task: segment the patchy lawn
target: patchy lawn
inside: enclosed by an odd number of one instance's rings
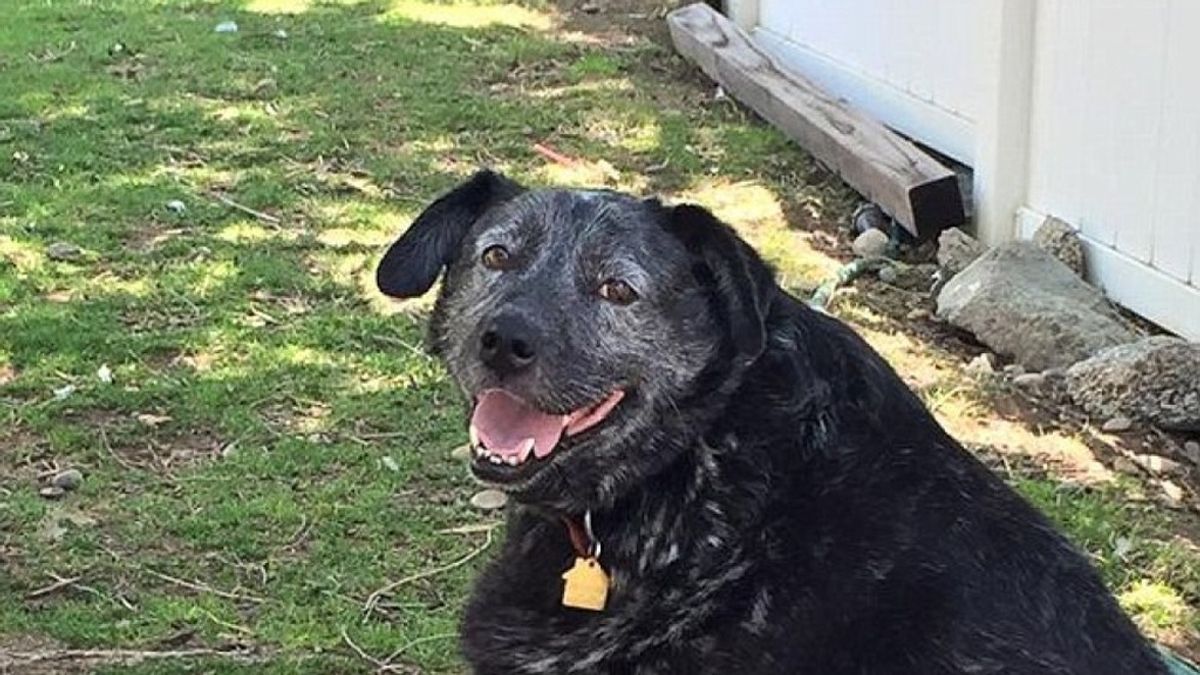
[[[426,302],[390,304],[373,291],[372,264],[381,249],[433,196],[486,163],[527,182],[602,185],[701,201],[732,221],[778,265],[787,286],[805,293],[836,268],[854,195],[776,133],[712,91],[664,42],[659,3],[635,0],[607,3],[597,16],[542,2],[232,0],[41,0],[8,7],[0,32],[0,663],[23,671],[178,672],[183,662],[209,673],[369,672],[385,660],[398,672],[461,673],[453,637],[457,612],[473,572],[489,552],[495,518],[470,509],[472,482],[449,451],[464,441],[459,402],[440,368],[418,350]],[[1089,548],[1127,607],[1151,633],[1195,653],[1200,577],[1194,518],[1154,506],[1141,479],[1112,472],[1112,461],[1079,424],[1039,424],[1029,405],[961,373],[972,347],[930,321],[915,327],[872,308],[877,294],[848,292],[833,306],[894,361],[945,422]],[[82,486],[56,500],[38,494],[64,468],[82,471]],[[64,649],[131,651],[32,663],[25,657]],[[163,657],[121,666],[134,652]],[[548,160],[535,143],[569,158]],[[230,20],[237,32],[214,30]]]

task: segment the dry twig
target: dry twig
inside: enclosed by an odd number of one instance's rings
[[[370,594],[363,606],[363,618],[364,622],[374,612],[382,597],[391,593],[398,588],[407,584],[444,573],[464,565],[485,551],[492,544],[492,532],[489,528],[486,532],[486,537],[483,544],[462,557],[450,563],[410,575],[389,583]]]
[[[382,671],[389,666],[386,662],[367,653],[350,638],[344,626],[341,630],[341,636],[344,642],[349,646],[352,651],[362,659],[370,663],[376,667],[377,671]]]
[[[430,642],[449,639],[453,639],[457,637],[457,633],[441,633],[413,639],[398,648],[393,652],[384,660],[384,664],[391,668],[394,661],[410,649],[418,645]]]
[[[214,199],[230,207],[252,216],[270,224],[277,225],[282,221],[277,217],[251,208],[233,200],[220,193],[210,191],[206,193]]]
[[[247,594],[220,590],[198,582],[191,582],[175,577],[161,573],[147,567],[141,568],[149,574],[163,580],[185,588],[234,600],[252,602],[258,604],[264,603],[265,599],[260,597]]]
[[[56,580],[54,583],[34,590],[25,595],[25,600],[35,600],[47,596],[74,585],[84,577],[80,576],[66,577],[61,577],[52,574]]]
[[[135,471],[139,469],[122,457],[114,450],[109,441],[104,426],[99,426],[98,429],[102,444],[113,459],[120,465],[128,470]]]
[[[0,651],[0,667],[8,665],[25,665],[35,663],[73,661],[99,661],[129,665],[148,660],[184,659],[217,656],[250,663],[261,661],[268,657],[240,648],[223,649],[203,648],[180,650],[89,649],[53,649],[26,651]]]

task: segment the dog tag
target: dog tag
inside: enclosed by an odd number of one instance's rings
[[[597,559],[592,557],[576,557],[573,567],[561,575],[565,582],[562,604],[567,607],[597,611],[604,610],[610,580]]]

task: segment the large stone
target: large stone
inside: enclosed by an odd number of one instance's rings
[[[1138,336],[1125,326],[1100,291],[1087,284],[1056,258],[1029,242],[1011,242],[989,250],[945,284],[937,297],[937,315],[952,324],[971,332],[994,351],[1011,357],[1030,371],[1067,367],[1104,349],[1134,341]]]
[[[1075,230],[1065,222],[1050,215],[1043,223],[1034,234],[1032,239],[1033,243],[1064,263],[1078,275],[1083,277],[1085,273],[1085,262],[1082,242]]]
[[[1099,418],[1122,416],[1168,429],[1186,431],[1200,430],[1200,344],[1169,336],[1153,336],[1133,343],[1104,350],[1068,369],[1066,373],[1066,389],[1075,402],[1092,415]]]
[[[958,228],[949,228],[939,234],[938,241],[937,261],[948,277],[958,274],[982,254],[985,249],[980,242]]]

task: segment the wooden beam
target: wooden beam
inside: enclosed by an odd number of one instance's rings
[[[920,239],[929,238],[944,228],[964,224],[965,218],[962,197],[955,174],[899,135],[846,103],[828,96],[806,78],[781,68],[770,56],[754,45],[743,31],[704,3],[695,3],[672,12],[666,17],[675,47],[729,93],[786,134]]]

